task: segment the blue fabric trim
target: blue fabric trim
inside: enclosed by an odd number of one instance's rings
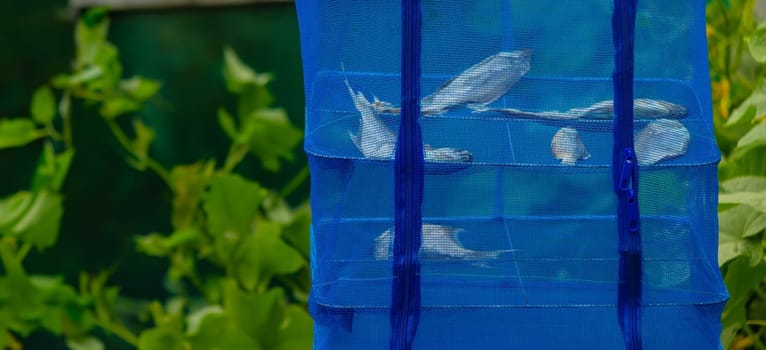
[[[391,324],[390,350],[407,350],[411,349],[419,321],[421,300],[420,289],[420,264],[418,260],[418,253],[421,243],[422,217],[421,208],[423,195],[424,167],[422,135],[420,121],[420,66],[421,44],[421,5],[419,0],[401,0],[402,16],[401,89],[401,117],[395,157],[395,208],[392,297],[390,320]]]
[[[614,88],[614,109],[615,113],[614,126],[613,171],[614,188],[618,199],[618,208],[617,213],[619,236],[619,250],[620,258],[619,267],[618,316],[624,339],[626,350],[642,350],[641,325],[642,264],[639,209],[638,202],[638,169],[633,147],[633,90],[634,60],[633,56],[636,6],[636,0],[615,0],[612,22],[613,40],[615,52],[615,69],[613,74]]]

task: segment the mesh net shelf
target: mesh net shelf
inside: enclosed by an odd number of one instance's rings
[[[618,319],[621,248],[614,181],[615,93],[614,3],[610,0],[467,1],[457,0],[422,0],[420,5],[417,116],[422,132],[422,202],[420,206],[420,248],[409,263],[417,263],[418,295],[417,323],[412,349],[624,349],[626,337]],[[396,292],[394,267],[397,211],[396,149],[403,118],[403,35],[402,1],[298,0],[306,97],[306,149],[312,170],[312,278],[311,307],[315,322],[315,349],[393,349],[392,294]],[[727,297],[717,263],[717,165],[720,156],[713,137],[703,0],[638,0],[635,15],[632,140],[638,164],[638,209],[640,213],[640,336],[645,349],[719,349],[720,314]]]

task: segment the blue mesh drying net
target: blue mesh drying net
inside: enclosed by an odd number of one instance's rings
[[[306,96],[306,149],[312,173],[312,288],[310,305],[315,321],[315,349],[719,349],[720,314],[727,296],[717,264],[717,150],[712,130],[703,0],[473,0],[303,0],[298,2]]]

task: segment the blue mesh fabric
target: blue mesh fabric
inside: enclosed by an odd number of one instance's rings
[[[422,202],[423,245],[434,247],[419,254],[421,299],[414,349],[620,349],[624,341],[617,315],[618,265],[617,201],[612,182],[613,121],[609,110],[598,115],[581,112],[613,98],[612,0],[568,0],[504,1],[422,0],[421,93],[427,97],[471,67],[497,53],[532,49],[529,71],[497,99],[477,109],[464,103],[420,117],[425,146],[468,151],[471,159],[426,159]],[[300,22],[306,98],[306,149],[312,173],[312,313],[316,321],[315,349],[388,349],[391,335],[392,265],[391,247],[395,211],[394,160],[385,149],[375,154],[359,138],[363,115],[349,89],[377,106],[374,116],[385,127],[366,132],[368,144],[385,143],[387,129],[398,134],[401,100],[402,17],[400,1],[304,0],[296,2]],[[703,0],[639,0],[636,16],[634,98],[669,102],[686,112],[650,116],[638,112],[633,126],[636,135],[660,119],[676,120],[690,137],[682,153],[639,166],[642,261],[641,337],[645,349],[719,349],[720,313],[727,296],[717,264],[717,163],[720,157],[713,138]],[[562,127],[576,130],[590,157],[569,146],[574,162],[567,163],[555,157],[551,144]],[[670,141],[660,132],[636,148],[640,160]],[[476,83],[477,95],[491,84]],[[576,118],[562,112],[580,110]]]

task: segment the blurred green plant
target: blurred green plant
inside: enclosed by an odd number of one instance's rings
[[[723,331],[721,339],[726,349],[766,349],[766,294],[764,280],[766,276],[766,262],[764,258],[766,219],[766,120],[766,32],[766,21],[758,23],[755,13],[756,0],[742,0],[736,1],[714,0],[707,3],[707,27],[714,108],[714,122],[717,141],[723,155],[719,168],[720,189],[719,204],[719,262],[730,296],[722,315]]]
[[[305,203],[292,209],[283,198],[307,178],[307,168],[279,193],[233,172],[247,154],[256,157],[267,170],[278,170],[282,161],[289,160],[303,133],[291,126],[284,109],[271,107],[272,99],[267,86],[272,76],[251,70],[231,49],[224,49],[223,75],[228,90],[238,98],[236,114],[220,108],[217,120],[233,143],[220,167],[215,158],[167,168],[151,157],[149,150],[156,133],[137,117],[127,124],[119,119],[138,112],[161,87],[159,82],[139,76],[124,78],[117,48],[107,41],[109,21],[105,8],[92,8],[78,20],[75,31],[76,55],[71,73],[59,74],[33,94],[29,117],[0,119],[0,149],[21,146],[43,138],[44,145],[30,188],[0,199],[0,257],[3,269],[0,278],[0,349],[22,349],[21,339],[40,329],[65,337],[70,350],[104,349],[102,341],[91,334],[97,328],[143,350],[198,349],[259,349],[294,350],[311,348],[312,322],[305,309],[309,287],[308,256],[309,209]],[[141,319],[144,314],[151,315],[140,328],[128,327],[114,309],[121,299],[118,286],[107,286],[110,270],[91,275],[82,272],[77,288],[66,284],[61,277],[31,274],[24,270],[23,260],[32,247],[41,251],[56,244],[61,217],[65,214],[63,184],[76,153],[72,138],[71,106],[75,102],[97,110],[122,149],[129,164],[138,170],[154,172],[164,181],[172,195],[171,232],[142,235],[135,238],[137,251],[168,260],[167,289],[171,296],[163,301],[142,301],[143,308],[134,309],[131,318]]]

